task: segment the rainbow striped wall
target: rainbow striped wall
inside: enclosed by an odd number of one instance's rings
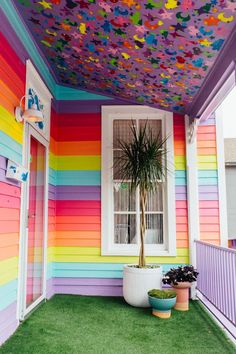
[[[85,102],[58,102],[57,124],[53,129],[52,135],[57,142],[57,179],[56,230],[56,237],[54,246],[50,247],[53,281],[56,293],[88,294],[105,295],[122,295],[122,272],[123,264],[129,262],[138,262],[136,257],[101,256],[101,197],[100,193],[101,183],[100,173],[101,165],[101,105],[112,102],[96,101]],[[176,177],[177,257],[150,257],[148,261],[161,263],[166,270],[170,265],[188,263],[187,207],[185,161],[185,138],[184,121],[182,116],[174,115],[174,132]],[[113,100],[112,104],[118,104]]]
[[[18,275],[19,242],[20,220],[20,201],[21,190],[20,185],[11,181],[5,177],[6,172],[7,158],[22,163],[22,149],[23,125],[15,121],[14,114],[14,107],[18,106],[21,98],[25,92],[25,85],[26,71],[25,62],[27,55],[25,52],[17,55],[1,30],[0,35],[0,344],[6,340],[14,331],[18,325],[18,321],[16,317],[16,303],[17,297]],[[49,215],[49,242],[53,238],[55,226],[55,197],[51,189],[51,185],[55,184],[55,172],[51,167],[50,172]],[[53,292],[52,282],[50,279],[52,272],[48,271],[48,297],[52,296]],[[51,147],[53,151],[53,143]]]
[[[197,137],[198,159],[199,198],[200,229],[200,240],[218,245],[220,242],[219,208],[218,185],[217,159],[216,138],[216,128],[214,116],[199,124]]]
[[[21,190],[19,184],[11,182],[5,178],[6,168],[6,163],[9,158],[21,163],[22,157],[22,126],[16,123],[14,116],[14,107],[19,104],[20,98],[24,95],[25,87],[25,66],[19,59],[1,32],[0,34],[0,132],[0,344],[6,340],[14,331],[18,325],[16,317],[17,284],[18,270],[19,229],[20,213],[20,196]]]

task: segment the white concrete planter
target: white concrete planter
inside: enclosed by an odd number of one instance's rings
[[[157,268],[142,268],[130,267],[130,265],[125,265],[123,271],[123,295],[126,302],[131,305],[137,307],[151,307],[148,300],[148,296],[147,292],[152,289],[162,289],[162,267],[160,266]]]

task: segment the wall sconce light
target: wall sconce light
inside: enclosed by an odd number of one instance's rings
[[[43,122],[44,119],[43,112],[40,110],[35,102],[35,99],[33,95],[26,95],[22,97],[20,101],[20,106],[16,107],[15,110],[15,118],[17,122],[21,122],[24,120],[28,121],[29,122]],[[23,99],[28,97],[30,97],[32,98],[34,103],[33,103],[31,107],[25,110],[23,109],[22,104]]]

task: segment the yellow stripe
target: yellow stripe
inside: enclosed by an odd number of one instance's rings
[[[198,169],[201,170],[217,170],[217,163],[213,163],[215,162],[211,163],[198,163]]]
[[[88,247],[50,247],[48,250],[48,262],[82,262],[97,263],[137,263],[138,257],[128,256],[101,256],[100,248]],[[188,249],[184,248],[179,248],[181,249],[177,249],[177,256],[175,257],[164,256],[158,257],[147,257],[147,262],[152,263],[160,263],[167,264],[171,263],[184,264],[189,262],[188,257]]]
[[[14,257],[0,262],[0,285],[3,285],[13,280],[18,277],[18,257]]]
[[[51,151],[49,154],[49,167],[55,170],[57,170],[57,158]]]
[[[101,170],[101,157],[99,156],[93,156],[89,155],[91,156],[59,156],[57,157],[58,165],[58,169],[61,170]]]
[[[201,163],[210,163],[217,162],[217,157],[214,155],[202,155],[198,156],[198,162]]]
[[[185,170],[186,168],[186,160],[185,156],[175,156],[174,160],[175,162],[174,161],[175,169],[178,170]]]
[[[1,119],[0,126],[0,130],[12,138],[17,142],[20,144],[22,144],[23,134],[23,124],[19,123],[15,121],[15,117],[9,113],[6,109],[1,106],[0,107],[0,115]]]

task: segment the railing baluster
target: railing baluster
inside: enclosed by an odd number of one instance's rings
[[[236,326],[236,250],[226,248],[209,244],[201,241],[196,241],[196,250],[197,268],[199,272],[199,275],[197,283],[197,289],[232,323]]]

